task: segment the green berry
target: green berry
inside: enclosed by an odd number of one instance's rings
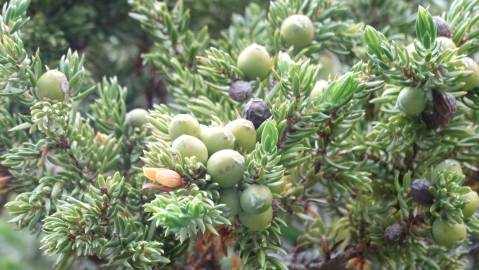
[[[37,97],[41,100],[49,99],[50,100],[63,101],[69,93],[69,83],[64,73],[57,70],[49,70],[40,77],[37,82]]]
[[[335,76],[339,74],[341,70],[341,63],[336,55],[328,51],[319,55],[319,60],[321,67],[321,68],[319,72],[319,78],[323,79],[324,80],[328,80],[330,76]]]
[[[267,229],[270,225],[272,220],[273,214],[272,209],[270,206],[267,210],[261,213],[257,214],[251,214],[244,212],[240,213],[239,215],[239,219],[242,225],[248,228],[252,231],[261,231]]]
[[[227,149],[234,149],[235,138],[231,131],[223,127],[208,127],[206,128],[202,128],[200,138],[205,144],[207,148],[210,155],[220,150]]]
[[[270,73],[272,66],[272,60],[270,56],[265,47],[257,44],[252,44],[243,50],[240,54],[237,60],[237,64],[238,68],[242,71],[247,78],[253,80],[257,78],[263,79]]]
[[[318,98],[319,97],[323,94],[324,90],[328,85],[328,82],[324,80],[318,80],[315,84],[313,89],[310,94],[310,97],[314,99]]]
[[[425,110],[427,101],[426,96],[426,92],[419,89],[407,87],[402,89],[398,97],[397,101],[397,105],[400,110],[407,115],[412,116],[416,116]]]
[[[213,154],[209,159],[207,163],[207,171],[210,175],[213,181],[218,183],[220,187],[226,188],[228,187],[232,187],[238,183],[243,179],[243,175],[245,170],[245,159],[241,154],[236,151],[228,149],[224,149],[226,150],[221,150]]]
[[[171,147],[183,157],[196,157],[197,161],[202,163],[206,163],[208,158],[208,153],[207,149],[205,145],[202,141],[195,137],[188,135],[182,135],[174,140]]]
[[[248,120],[244,119],[237,119],[227,124],[225,127],[227,129],[232,133],[235,139],[236,146],[247,152],[251,152],[255,148],[256,142],[256,131],[254,126],[252,122]]]
[[[474,215],[474,214],[479,207],[479,197],[476,191],[470,190],[470,191],[462,196],[462,197],[466,202],[462,209],[463,214],[465,219],[469,218]]]
[[[458,81],[464,83],[463,90],[465,91],[469,91],[479,86],[479,67],[476,62],[472,59],[468,57],[464,57],[463,60],[464,67],[464,71],[469,71],[473,73],[471,73],[465,77],[461,77]]]
[[[184,114],[177,114],[171,121],[168,128],[169,134],[171,140],[175,140],[177,138],[182,135],[190,135],[195,137],[199,137],[201,129],[199,123],[196,118],[190,115]]]
[[[292,15],[285,19],[282,24],[280,32],[281,36],[288,46],[294,46],[295,49],[301,49],[311,44],[313,40],[314,34],[314,30],[312,21],[307,16],[303,15]]]
[[[147,123],[148,123],[148,118],[149,114],[148,111],[145,110],[140,108],[137,108],[132,110],[126,114],[126,122],[131,125],[136,126],[141,126]]]
[[[458,223],[452,224],[445,221],[441,219],[437,219],[433,222],[432,229],[432,234],[435,241],[439,244],[448,247],[458,244],[464,241],[466,237],[466,226],[462,223]]]
[[[440,50],[443,51],[448,49],[453,50],[457,48],[457,47],[454,42],[450,39],[445,37],[438,37],[437,36],[436,41],[439,45],[440,46]]]
[[[241,207],[244,212],[252,214],[258,214],[263,212],[267,209],[272,206],[272,194],[268,187],[264,185],[258,185],[254,184],[249,186],[241,193],[240,200]]]
[[[236,189],[230,188],[226,188],[228,189],[224,189],[220,190],[220,198],[219,203],[221,204],[225,204],[228,210],[227,215],[231,217],[237,215],[240,211],[241,210],[240,205],[240,200],[239,193]]]
[[[464,175],[460,164],[457,160],[451,159],[447,159],[436,165],[435,170],[435,172],[439,174],[440,173],[446,172],[453,173],[459,175]]]

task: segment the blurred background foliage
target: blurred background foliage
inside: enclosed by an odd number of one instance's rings
[[[150,65],[143,65],[141,55],[150,50],[153,43],[137,22],[129,17],[130,7],[127,0],[33,0],[28,13],[31,19],[22,34],[28,48],[32,51],[40,50],[40,54],[46,65],[54,64],[70,48],[78,51],[85,55],[86,65],[93,78],[100,80],[105,76],[117,76],[120,83],[128,88],[128,108],[141,107],[147,108],[167,100],[167,91],[166,86],[160,75]],[[429,7],[432,13],[440,14],[442,10],[447,10],[448,0],[411,0],[407,1],[387,0],[344,0],[344,7],[348,12],[344,16],[357,22],[363,22],[387,33],[391,36],[401,32],[414,33],[414,22],[418,4]],[[40,255],[38,239],[23,231],[19,231],[7,224],[8,217],[3,212],[0,216],[0,270],[51,269],[54,258]],[[229,24],[234,13],[242,13],[245,7],[253,2],[267,8],[269,0],[185,0],[185,4],[191,11],[191,25],[193,29],[199,29],[207,24],[211,36],[215,37]],[[79,265],[78,269],[89,269],[89,265]],[[1,6],[7,0],[0,0]]]

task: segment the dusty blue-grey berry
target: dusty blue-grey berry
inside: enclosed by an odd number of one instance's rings
[[[252,86],[250,82],[241,80],[239,80],[232,83],[229,89],[229,96],[234,100],[240,102],[246,101],[247,100],[251,97],[252,93]]]
[[[385,228],[384,233],[383,233],[385,241],[389,243],[398,243],[402,241],[404,237],[404,229],[402,225],[398,223],[395,223]]]
[[[437,36],[448,37],[449,39],[452,35],[451,29],[449,25],[442,17],[438,16],[433,16],[433,20],[436,25],[437,29]]]
[[[243,111],[242,116],[244,118],[252,122],[256,129],[266,120],[270,117],[271,117],[272,114],[266,102],[261,99],[257,98],[252,98],[246,105]]]
[[[434,197],[429,190],[431,184],[428,180],[424,179],[414,179],[411,185],[411,189],[410,193],[411,197],[419,203],[425,205],[433,203]]]
[[[422,118],[428,127],[432,129],[440,127],[445,127],[453,116],[457,109],[456,101],[453,95],[446,92],[444,92],[433,90],[432,93],[433,100],[433,104],[432,109],[426,111],[422,113]]]

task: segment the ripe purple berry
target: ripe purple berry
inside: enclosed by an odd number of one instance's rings
[[[437,36],[450,38],[452,35],[451,29],[449,25],[442,17],[438,16],[434,16],[433,19],[434,23],[436,24],[437,30]]]
[[[389,243],[398,243],[403,240],[404,234],[404,229],[402,225],[398,223],[395,223],[385,228],[384,233],[383,233],[385,241]]]
[[[229,96],[234,100],[240,102],[246,101],[247,100],[251,97],[252,93],[252,87],[251,83],[246,81],[239,80],[232,83],[229,89]]]
[[[411,189],[410,193],[411,197],[415,199],[418,203],[425,205],[431,204],[433,202],[434,198],[434,197],[429,190],[431,184],[428,180],[424,179],[414,179],[411,185]]]
[[[266,120],[272,115],[272,114],[267,104],[262,99],[256,98],[252,98],[246,105],[243,111],[242,116],[244,118],[252,122],[254,125],[256,129]]]
[[[432,110],[427,111],[422,114],[422,117],[427,126],[432,129],[440,127],[445,127],[453,116],[457,109],[456,102],[454,96],[446,92],[442,92],[434,90],[432,92],[433,102],[433,106]]]

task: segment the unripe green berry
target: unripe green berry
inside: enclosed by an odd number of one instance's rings
[[[252,231],[261,231],[267,229],[270,225],[272,220],[273,214],[272,208],[270,206],[267,210],[261,213],[257,214],[251,214],[244,212],[240,213],[239,215],[239,219],[242,225],[246,227]]]
[[[397,105],[400,110],[407,115],[412,116],[416,116],[425,110],[427,101],[425,92],[419,89],[407,87],[402,89],[399,95],[398,94]]]
[[[256,131],[254,126],[252,122],[248,120],[244,119],[238,119],[228,123],[225,127],[227,129],[232,133],[235,138],[235,142],[236,146],[240,148],[246,152],[251,152],[255,148],[256,142]]]
[[[234,149],[235,138],[231,131],[223,127],[208,127],[206,128],[202,128],[200,138],[205,144],[207,148],[210,155],[220,150],[227,149]]]
[[[295,49],[301,49],[311,44],[313,40],[314,34],[314,30],[312,21],[307,16],[298,14],[290,16],[283,21],[280,32],[282,38],[288,46],[294,46]]]
[[[213,154],[209,159],[207,163],[207,171],[210,175],[213,181],[218,183],[220,187],[226,188],[228,187],[232,187],[238,183],[243,179],[243,175],[245,170],[245,160],[243,156],[238,152],[233,150],[225,149],[226,150],[221,150]]]
[[[188,135],[182,135],[174,140],[171,147],[183,157],[196,157],[197,161],[202,163],[206,163],[208,158],[208,153],[207,149],[205,145],[202,141],[195,137]]]
[[[168,128],[169,134],[171,140],[175,140],[177,138],[182,135],[190,135],[195,137],[199,137],[201,130],[200,125],[196,118],[190,115],[184,114],[177,114],[171,121]]]
[[[463,195],[462,196],[462,197],[466,202],[462,209],[463,215],[465,219],[469,218],[474,215],[474,214],[479,207],[479,197],[476,191],[470,190],[469,192]]]
[[[451,159],[447,159],[445,160],[444,160],[435,167],[435,172],[439,174],[440,173],[446,172],[453,173],[459,175],[464,175],[460,164],[457,160]]]
[[[50,100],[63,101],[69,94],[69,83],[64,73],[57,70],[49,70],[40,77],[37,82],[37,89],[36,93],[38,98],[41,100],[49,99]]]
[[[452,224],[445,221],[441,219],[437,219],[433,222],[432,229],[432,234],[435,241],[439,244],[448,247],[458,244],[464,241],[467,233],[465,225],[462,223],[458,223]]]
[[[315,99],[319,97],[323,94],[324,90],[328,85],[328,82],[324,80],[318,80],[315,84],[313,89],[312,90],[310,94],[310,97],[313,99]]]
[[[461,77],[458,81],[464,83],[463,90],[465,91],[469,91],[479,86],[479,67],[476,62],[472,59],[468,57],[464,57],[466,58],[463,58],[464,70],[472,72],[473,73],[471,73],[465,77]]]
[[[141,108],[136,108],[127,113],[125,118],[127,123],[133,126],[141,126],[147,123],[148,123],[148,118],[149,114],[148,111],[145,110]]]
[[[319,78],[323,79],[324,80],[328,80],[330,76],[334,76],[339,74],[341,70],[341,63],[336,55],[328,51],[327,52],[321,53],[319,56],[319,60],[321,67],[321,68],[319,72]]]
[[[221,204],[225,204],[227,208],[227,215],[230,217],[237,215],[241,210],[240,205],[240,198],[239,193],[236,189],[232,188],[226,188],[228,189],[224,189],[220,190],[220,198],[219,203]]]
[[[253,80],[257,78],[263,79],[270,73],[272,66],[272,60],[270,56],[265,47],[257,44],[252,44],[243,50],[240,54],[237,60],[237,64],[238,68],[242,71],[247,78]]]
[[[272,206],[272,194],[268,187],[264,185],[258,185],[254,184],[249,186],[241,193],[240,200],[241,207],[244,212],[251,214],[258,214],[263,212],[267,209]]]

